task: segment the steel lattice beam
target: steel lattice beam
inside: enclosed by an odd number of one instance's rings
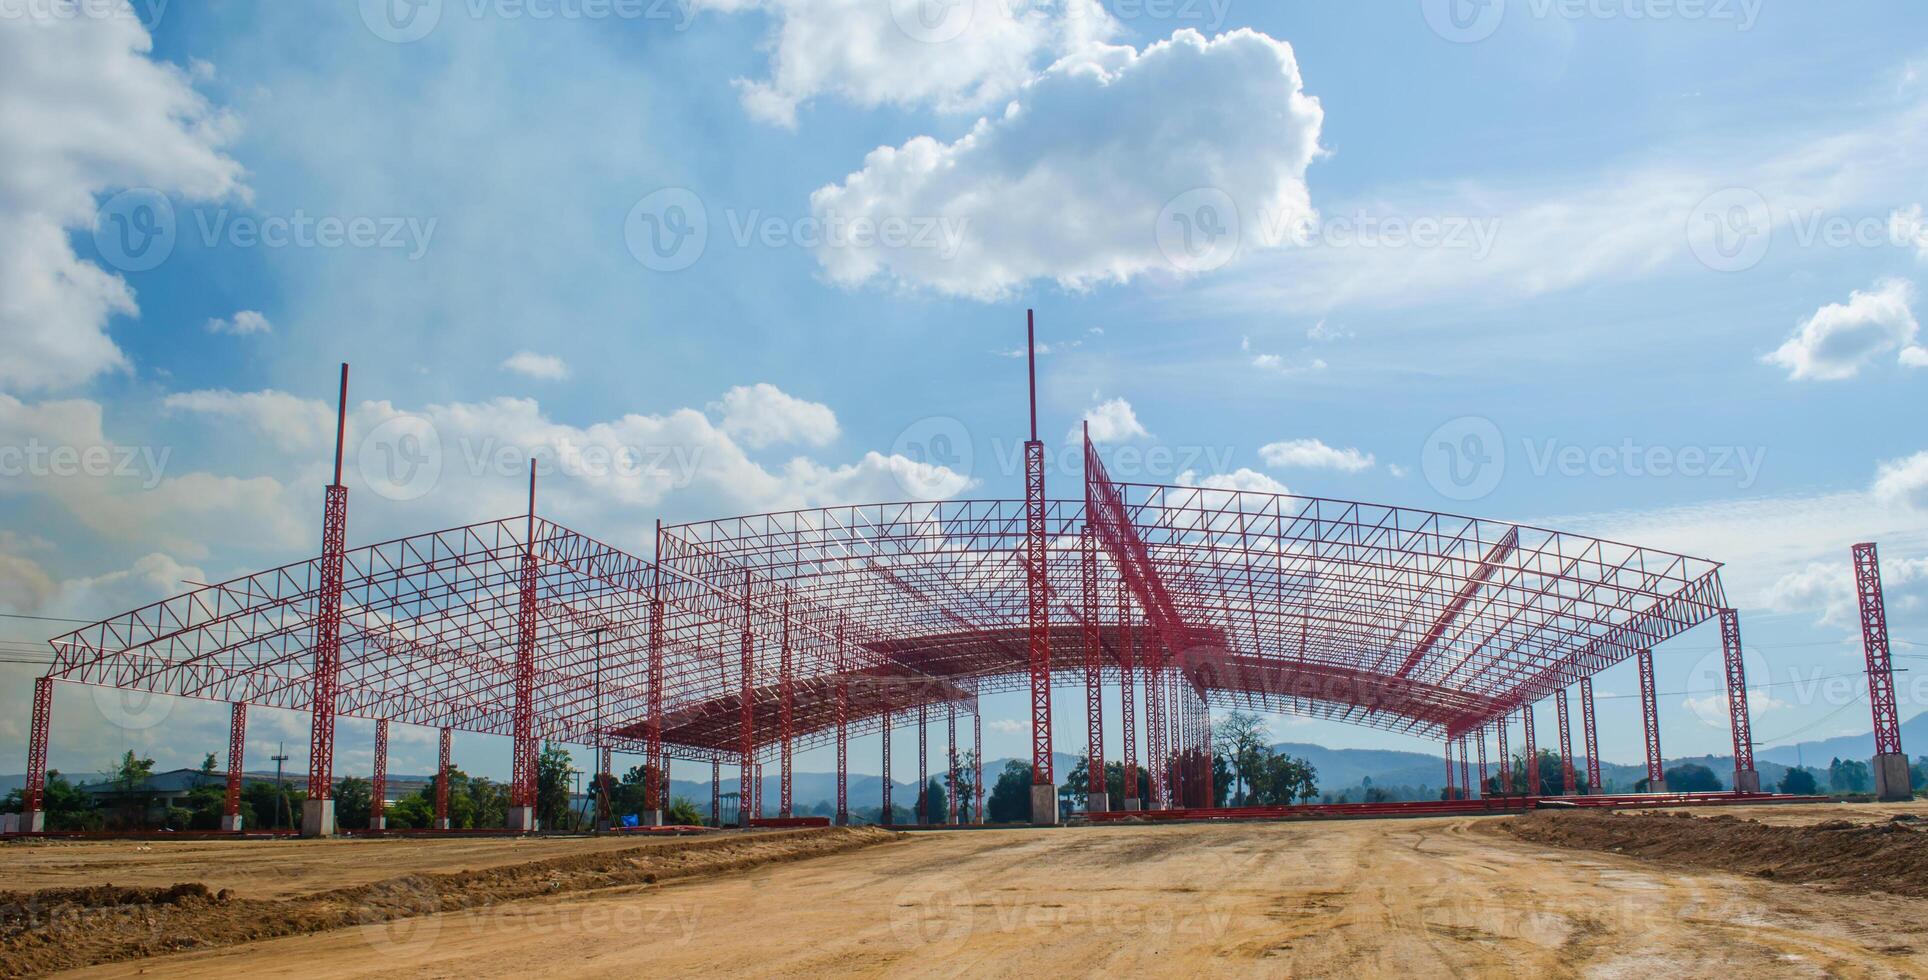
[[[1853,545],[1852,552],[1856,581],[1856,590],[1864,643],[1876,755],[1902,754],[1902,747],[1877,549],[1873,542]]]

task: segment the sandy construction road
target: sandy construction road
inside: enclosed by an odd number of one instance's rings
[[[99,968],[95,975],[426,976],[634,975],[639,970],[786,974],[1037,976],[1156,971],[1161,975],[1483,975],[1501,973],[1559,976],[1928,976],[1928,909],[1919,899],[1844,894],[1721,873],[1678,871],[1615,855],[1543,847],[1505,838],[1475,819],[1448,819],[1200,826],[1120,826],[1042,831],[969,831],[913,835],[865,850],[699,881],[593,892]]]

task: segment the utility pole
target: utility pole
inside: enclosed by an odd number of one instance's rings
[[[275,823],[275,828],[280,830],[282,823],[282,814],[285,801],[285,790],[283,784],[283,764],[290,758],[285,752],[285,742],[277,742],[277,754],[271,757],[276,764],[276,775],[275,779],[277,788]]]

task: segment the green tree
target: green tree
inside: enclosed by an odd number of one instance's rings
[[[1217,753],[1227,758],[1229,768],[1236,782],[1232,795],[1234,805],[1243,805],[1248,799],[1248,789],[1261,774],[1265,757],[1271,754],[1266,742],[1267,724],[1259,715],[1235,709],[1223,718],[1214,721],[1214,746]]]
[[[1691,763],[1684,763],[1679,766],[1665,770],[1665,779],[1670,792],[1685,793],[1717,792],[1723,789],[1719,780],[1707,766]]]
[[[1028,763],[1017,760],[1008,760],[999,775],[987,800],[987,820],[992,823],[1010,823],[1030,820],[1032,769]]]
[[[48,770],[43,789],[42,806],[45,817],[45,825],[48,830],[69,831],[100,830],[103,824],[102,816],[97,812],[91,795],[81,791],[57,770]],[[24,811],[24,789],[14,789],[0,804],[0,812],[19,813]]]
[[[1308,761],[1280,753],[1273,753],[1269,749],[1264,751],[1251,783],[1251,800],[1264,805],[1288,805],[1298,802],[1308,802],[1318,797],[1316,768]]]
[[[1797,795],[1815,795],[1818,791],[1818,784],[1814,774],[1805,768],[1795,767],[1787,770],[1779,785],[1779,791],[1784,794]]]
[[[1857,760],[1845,760],[1836,758],[1831,761],[1829,769],[1829,781],[1831,790],[1836,793],[1849,794],[1868,793],[1872,788],[1872,773],[1868,764]]]
[[[560,829],[571,823],[573,816],[570,812],[570,791],[571,755],[561,745],[545,744],[537,763],[537,814],[540,826],[550,829]]]
[[[124,828],[133,829],[142,825],[152,799],[149,784],[155,763],[152,758],[140,758],[129,749],[110,773],[110,781],[118,795],[121,806],[121,823]]]
[[[358,830],[368,827],[372,811],[372,784],[369,780],[358,777],[348,777],[341,780],[334,791],[337,826],[347,830]]]

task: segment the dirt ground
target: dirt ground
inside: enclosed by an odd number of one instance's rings
[[[568,971],[591,977],[633,976],[638,969],[781,975],[1084,975],[1155,971],[1161,975],[1485,975],[1503,972],[1555,976],[1928,976],[1928,902],[1879,892],[1851,892],[1516,839],[1497,825],[1507,817],[1432,819],[937,832],[886,837],[865,847],[787,863],[760,863],[672,880],[566,892],[330,931],[101,966],[93,976],[526,976]],[[1762,820],[1884,822],[1893,811],[1819,806],[1722,810]],[[346,854],[378,854],[342,845],[301,845]]]

